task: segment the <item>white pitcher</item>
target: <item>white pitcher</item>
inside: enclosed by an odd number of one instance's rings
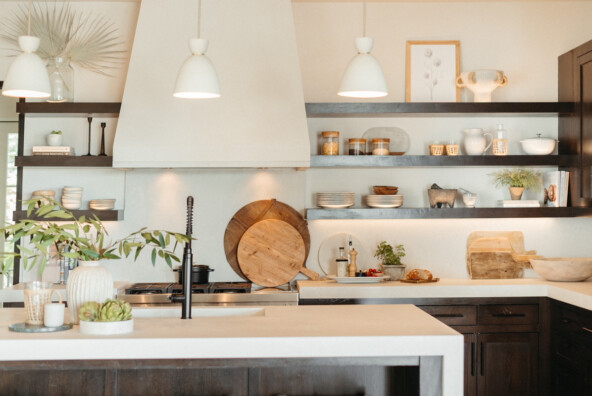
[[[465,87],[473,93],[474,97],[474,102],[491,102],[492,92],[498,87],[502,87],[507,84],[508,80],[503,71],[495,70],[478,70],[474,71],[461,73],[456,79],[456,86],[461,88]]]
[[[480,155],[484,154],[487,149],[491,146],[493,138],[491,134],[482,132],[484,131],[480,128],[472,128],[463,130],[464,135],[464,142],[465,154],[470,155]],[[490,137],[489,143],[488,145],[486,136]]]

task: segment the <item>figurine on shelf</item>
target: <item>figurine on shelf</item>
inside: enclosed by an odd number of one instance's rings
[[[103,122],[101,124],[102,133],[101,138],[101,146],[99,156],[104,156],[108,155],[105,153],[105,130],[106,124],[107,123]]]

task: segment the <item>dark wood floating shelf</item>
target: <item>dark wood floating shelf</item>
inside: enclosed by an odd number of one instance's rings
[[[482,156],[470,156],[466,155],[452,156],[433,156],[403,155],[375,156],[371,155],[361,156],[350,156],[348,155],[336,156],[316,155],[318,156],[311,156],[311,162],[310,167],[314,168],[323,167],[409,167],[416,167],[447,166],[451,167],[460,166],[560,166],[565,167],[577,165],[577,158],[574,156],[562,155],[519,155],[497,156],[490,155]]]
[[[18,167],[112,167],[113,157],[111,156],[69,156],[47,155],[39,155],[35,156],[19,156],[15,157],[15,165]]]
[[[389,208],[385,209],[371,208],[322,209],[318,208],[314,208],[306,209],[306,220],[333,219],[441,219],[464,218],[526,218],[549,217],[592,217],[592,208],[576,207],[571,207],[551,208],[547,207],[533,208],[508,208],[487,207],[483,208]]]
[[[306,103],[306,113],[308,118],[355,117],[391,117],[400,115],[459,114],[464,116],[495,113],[500,114],[554,115],[574,113],[575,104],[571,102],[518,102],[470,103],[388,103],[384,102],[374,103],[355,103],[343,102],[341,103]]]
[[[38,114],[112,114],[116,115],[120,113],[121,103],[115,102],[74,102],[58,103],[36,102],[18,102],[16,107],[17,113]]]
[[[124,219],[124,210],[105,210],[101,211],[93,210],[72,210],[71,212],[77,217],[83,216],[92,217],[93,214],[97,216],[101,221],[120,221]],[[13,220],[16,221],[28,218],[26,209],[19,211],[13,211]],[[60,219],[53,219],[41,218],[34,216],[29,218],[33,220],[46,221],[60,221]]]

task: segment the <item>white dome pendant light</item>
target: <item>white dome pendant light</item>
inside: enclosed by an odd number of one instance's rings
[[[35,52],[38,48],[40,43],[40,38],[30,35],[31,27],[31,0],[29,0],[28,7],[28,29],[27,36],[19,36],[18,40],[19,46],[23,52],[16,57],[10,66],[3,84],[2,95],[10,97],[27,98],[48,98],[51,94],[51,90],[48,73],[45,63]]]
[[[192,55],[184,61],[176,80],[173,96],[178,98],[197,99],[217,98],[221,96],[217,74],[212,63],[205,55],[208,45],[208,40],[200,38],[201,12],[201,0],[198,0],[198,21],[197,38],[193,38],[189,40],[189,45]]]
[[[370,98],[383,97],[388,94],[385,78],[380,65],[376,58],[370,54],[373,46],[373,39],[366,36],[366,0],[363,0],[363,37],[356,38],[355,43],[356,49],[358,53],[350,62],[346,68],[338,94],[340,96],[358,98]]]

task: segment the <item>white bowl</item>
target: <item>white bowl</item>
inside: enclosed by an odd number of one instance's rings
[[[542,277],[550,281],[573,282],[586,280],[592,276],[592,258],[543,258],[539,259],[530,259],[530,262],[534,270]]]
[[[125,321],[105,322],[96,322],[80,321],[80,334],[97,335],[110,335],[125,334],[133,332],[133,319]]]
[[[522,140],[520,142],[523,150],[526,154],[533,155],[546,155],[550,154],[554,151],[557,140],[549,138],[541,138],[539,133],[538,138],[533,138]]]
[[[71,210],[75,210],[80,209],[81,205],[81,202],[76,203],[74,204],[70,203],[66,203],[62,202],[62,206],[67,209]]]

